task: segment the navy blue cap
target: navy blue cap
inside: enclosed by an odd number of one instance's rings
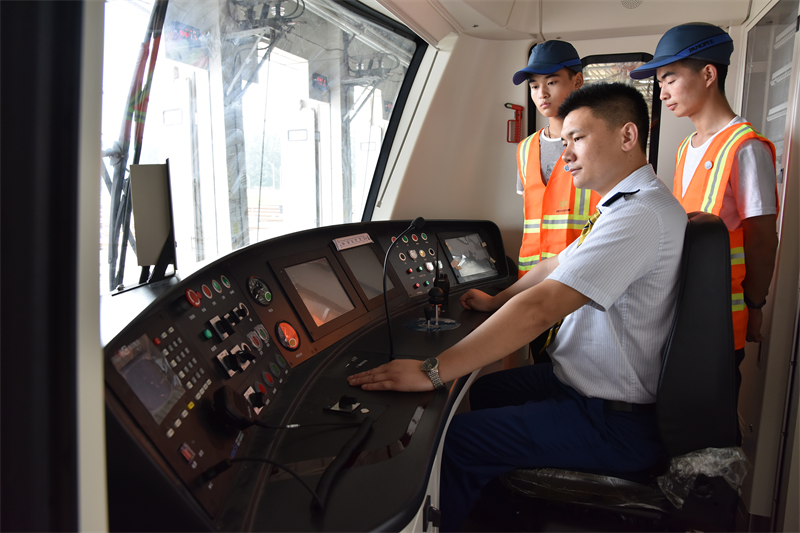
[[[529,59],[528,65],[514,74],[513,81],[515,85],[519,85],[528,79],[531,74],[551,74],[567,67],[577,73],[582,71],[582,64],[579,56],[575,48],[569,43],[557,40],[549,40],[534,46]]]
[[[730,57],[733,51],[733,43],[731,37],[720,27],[705,23],[690,23],[673,27],[664,34],[657,45],[653,60],[635,69],[629,74],[632,79],[643,79],[655,75],[658,68],[686,58],[697,59],[724,65],[730,65]]]

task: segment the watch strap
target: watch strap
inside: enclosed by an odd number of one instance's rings
[[[433,384],[435,390],[443,389],[445,385],[442,381],[439,375],[438,366],[438,360],[435,358],[430,358],[423,363],[422,370],[426,373]],[[431,360],[435,361],[430,368],[426,368]]]
[[[748,295],[743,295],[743,299],[745,303],[746,306],[750,309],[760,309],[764,307],[766,303],[766,297],[762,303],[758,304],[753,303],[747,296]]]

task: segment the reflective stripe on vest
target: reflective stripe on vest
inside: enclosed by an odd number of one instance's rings
[[[718,134],[710,144],[693,175],[685,195],[683,195],[683,174],[688,146],[692,136],[687,137],[681,144],[676,155],[676,166],[674,178],[673,194],[680,201],[686,212],[703,211],[719,216],[736,152],[743,142],[749,139],[760,139],[769,146],[775,164],[775,150],[772,143],[755,130],[748,122],[730,126]],[[746,339],[748,312],[744,300],[742,285],[746,272],[744,249],[744,231],[742,227],[729,232],[731,252],[731,277],[732,309],[735,349],[744,348]],[[710,169],[703,164],[711,160]]]
[[[539,140],[540,131],[523,140],[517,147],[517,160],[520,177],[524,187],[524,215],[523,241],[520,249],[518,267],[520,277],[544,259],[556,255],[579,236],[587,220],[595,210],[599,196],[589,189],[575,189],[572,183],[572,176],[559,164],[555,165],[547,186],[543,182],[541,171]]]

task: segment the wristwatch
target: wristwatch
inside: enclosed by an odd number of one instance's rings
[[[434,386],[434,389],[441,389],[446,388],[444,384],[441,380],[439,374],[438,368],[439,362],[435,356],[424,361],[422,365],[421,370],[426,373],[431,380]]]
[[[766,297],[764,300],[761,304],[756,304],[751,301],[746,295],[743,295],[743,299],[746,305],[749,309],[760,309],[764,307],[766,303]]]

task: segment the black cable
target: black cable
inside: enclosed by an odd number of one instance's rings
[[[262,462],[279,468],[290,474],[301,483],[312,496],[315,504],[321,506],[323,505],[316,493],[298,474],[284,465],[267,459],[255,457],[241,457],[233,459],[227,458],[206,470],[201,475],[202,479],[207,482],[212,480],[230,468],[234,463],[249,462]]]
[[[362,421],[358,430],[345,444],[333,460],[328,466],[321,477],[317,485],[317,496],[311,505],[312,512],[316,515],[322,514],[325,510],[325,506],[328,494],[336,477],[359,446],[363,443],[372,427],[375,420],[368,416]]]

